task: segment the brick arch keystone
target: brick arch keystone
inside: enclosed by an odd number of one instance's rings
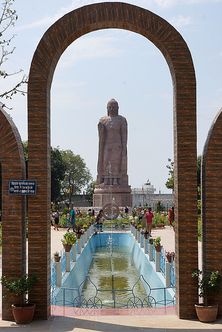
[[[5,275],[9,277],[19,277],[25,273],[26,251],[25,222],[24,197],[12,195],[9,194],[9,180],[17,179],[25,179],[25,165],[23,149],[20,136],[16,127],[9,114],[0,107],[0,160],[2,171],[2,275]],[[6,296],[8,294],[3,287],[2,292],[2,318],[5,320],[13,320],[10,308],[10,305],[16,300],[11,297]]]
[[[220,230],[221,228],[222,212],[222,175],[221,177],[222,171],[222,107],[214,119],[214,120],[209,131],[205,144],[203,152],[202,161],[202,232],[203,236],[202,241],[202,249],[203,255],[202,262],[204,270],[219,270],[222,275],[221,261],[222,259],[222,234]],[[219,302],[219,314],[222,315],[222,301],[221,294],[213,294],[214,301]]]
[[[33,295],[32,300],[37,303],[37,318],[47,318],[50,314],[50,224],[49,220],[50,210],[50,89],[54,71],[60,56],[68,46],[78,38],[89,32],[110,28],[125,29],[142,35],[152,42],[162,52],[169,66],[172,78],[174,95],[174,142],[175,182],[176,245],[176,262],[177,284],[176,294],[177,300],[177,314],[182,318],[190,318],[195,315],[193,305],[197,300],[196,287],[191,278],[192,270],[197,267],[197,212],[196,189],[196,84],[194,68],[190,52],[185,42],[181,36],[167,21],[147,10],[130,4],[118,2],[107,2],[85,6],[68,13],[52,25],[43,36],[38,45],[33,57],[30,72],[28,90],[29,171],[30,178],[38,180],[38,195],[29,199],[29,233],[31,239],[29,249],[29,270],[38,274],[40,278],[39,287]]]

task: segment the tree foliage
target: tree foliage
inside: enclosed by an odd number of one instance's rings
[[[168,160],[169,164],[165,166],[168,168],[168,176],[169,176],[166,183],[165,184],[168,189],[174,189],[174,163],[169,157]],[[201,163],[202,157],[200,154],[197,158],[197,183],[198,193],[198,197],[200,196],[201,180]]]
[[[92,179],[90,172],[86,166],[85,162],[79,155],[75,155],[71,150],[60,150],[58,146],[56,149],[51,147],[51,202],[55,203],[61,200],[68,200],[69,204],[71,203],[71,199],[73,194],[79,194],[83,188],[91,186],[89,182],[93,180]],[[23,142],[23,146],[25,157],[26,163],[28,163],[28,141]]]
[[[92,177],[89,170],[86,166],[85,162],[84,161],[79,155],[75,155],[71,150],[62,150],[61,152],[62,158],[65,164],[66,168],[65,175],[64,179],[61,184],[61,189],[63,197],[64,200],[68,200],[69,204],[71,203],[71,199],[73,194],[79,194],[84,187],[90,182],[88,181],[92,181]]]
[[[168,189],[172,189],[173,191],[174,187],[174,163],[169,157],[168,160],[169,164],[165,166],[168,168],[168,176],[169,176],[166,183],[165,184]]]
[[[6,68],[6,63],[10,56],[14,53],[15,47],[11,46],[13,40],[15,36],[9,33],[9,30],[13,27],[18,18],[16,12],[13,8],[14,0],[4,0],[1,5],[0,14],[0,77],[5,80],[9,80],[11,76],[17,75],[18,78],[16,83],[5,91],[0,91],[0,99],[11,99],[15,94],[19,93],[23,95],[26,93],[22,88],[23,84],[27,84],[27,78],[24,74],[21,79],[19,74],[23,72],[21,68],[17,71],[9,72]],[[6,85],[6,82],[3,83]]]
[[[96,181],[92,181],[88,183],[86,190],[86,194],[89,198],[88,200],[91,206],[93,203],[93,196],[96,183]]]
[[[197,180],[198,196],[198,214],[201,215],[201,167],[202,157],[200,154],[197,159]]]
[[[62,156],[58,148],[51,148],[51,202],[55,202],[59,201],[60,197],[61,189],[61,183],[64,179],[66,170],[66,166],[62,158]]]
[[[22,142],[23,148],[24,156],[26,163],[28,160],[28,141],[24,141]]]

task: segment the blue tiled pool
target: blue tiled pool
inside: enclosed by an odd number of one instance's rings
[[[165,280],[160,272],[155,272],[154,263],[150,262],[148,258],[130,233],[100,233],[92,236],[75,263],[72,263],[72,268],[70,273],[65,273],[63,280],[62,287],[54,289],[53,298],[53,304],[59,305],[72,306],[110,307],[128,307],[153,306],[159,307],[165,305],[173,305],[174,297],[174,292],[170,289],[165,289]],[[123,285],[121,290],[119,285]]]

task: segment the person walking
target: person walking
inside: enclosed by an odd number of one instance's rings
[[[173,226],[174,218],[174,207],[171,207],[168,211],[168,220],[170,224],[170,226]]]
[[[54,230],[60,231],[59,230],[59,211],[57,210],[54,214]]]
[[[103,232],[102,228],[103,224],[103,220],[104,216],[103,210],[101,209],[96,217],[96,226],[97,230],[100,230],[98,231]]]
[[[70,224],[68,229],[67,230],[68,233],[71,227],[74,233],[75,231],[75,227],[76,217],[76,213],[74,207],[72,207],[69,214],[69,222]]]
[[[152,222],[154,215],[152,211],[151,207],[149,207],[147,212],[145,213],[146,223],[146,229],[149,234],[149,236],[151,236]]]

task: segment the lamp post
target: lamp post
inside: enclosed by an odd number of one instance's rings
[[[150,182],[148,178],[146,182],[144,185],[145,185],[147,189],[146,192],[148,195],[148,203],[149,207],[151,205],[150,202],[150,198],[148,185],[149,187],[151,183]]]

